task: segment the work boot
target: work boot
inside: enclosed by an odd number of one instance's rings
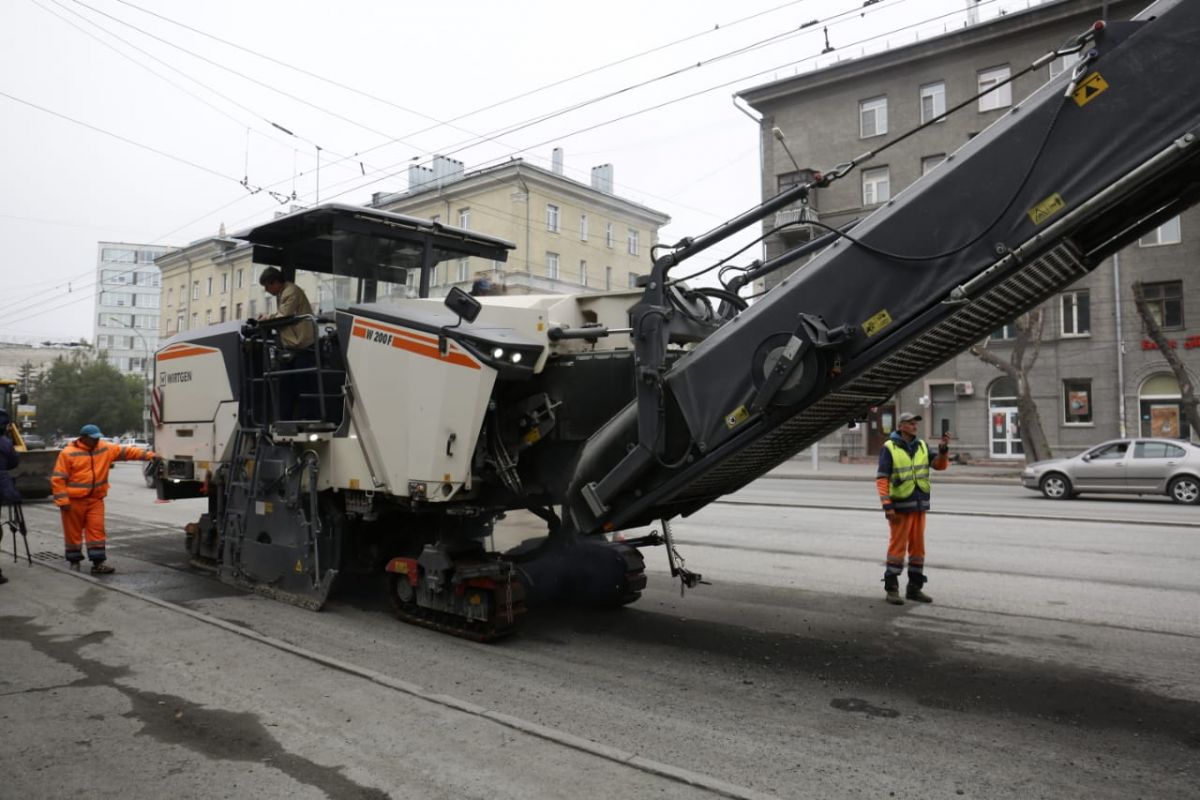
[[[69,568],[71,571],[80,572],[81,566],[81,561],[74,561],[69,563]]]
[[[115,568],[102,561],[93,562],[91,570],[91,574],[95,575],[110,574],[115,572]]]
[[[884,578],[886,601],[891,604],[896,605],[903,605],[905,601],[900,596],[898,590],[899,586],[897,578],[889,575]]]
[[[920,585],[909,583],[906,587],[906,598],[917,602],[926,603],[932,603],[933,599],[928,595],[923,592]]]

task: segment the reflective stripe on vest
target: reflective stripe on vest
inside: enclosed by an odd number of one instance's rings
[[[895,500],[904,500],[910,497],[917,487],[927,494],[930,490],[929,475],[930,464],[928,448],[923,440],[919,441],[916,456],[910,456],[906,449],[897,445],[892,439],[885,442],[892,459],[892,472],[890,479],[889,496]]]

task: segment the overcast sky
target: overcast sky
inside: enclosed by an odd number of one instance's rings
[[[4,257],[0,298],[0,340],[92,338],[97,241],[178,245],[259,222],[292,203],[310,205],[319,200],[365,204],[373,192],[405,190],[406,166],[442,154],[464,161],[468,171],[517,156],[547,167],[553,146],[564,148],[566,175],[587,183],[592,165],[613,163],[617,194],[670,214],[663,242],[699,234],[759,202],[759,145],[755,123],[731,103],[734,92],[850,57],[933,36],[964,24],[966,0],[749,0],[745,2],[609,0],[582,17],[560,0],[436,3],[341,0],[337,4],[273,0],[207,0],[201,3],[138,0],[0,0],[0,241]],[[1036,0],[982,0],[981,17],[1038,4]],[[724,256],[753,237],[743,237],[713,252]],[[823,56],[825,26],[834,52]],[[857,155],[856,142],[847,142],[847,158]]]

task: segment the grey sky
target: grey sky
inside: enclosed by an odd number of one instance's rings
[[[469,171],[516,155],[546,166],[553,146],[564,148],[567,176],[586,182],[592,165],[613,163],[618,194],[672,215],[663,242],[701,233],[755,204],[760,194],[757,126],[731,103],[733,92],[840,59],[934,35],[963,23],[965,0],[886,0],[864,7],[861,0],[755,0],[740,4],[704,0],[652,3],[610,0],[584,15],[559,2],[390,3],[344,0],[337,4],[252,0],[182,3],[159,0],[0,0],[0,234],[4,255],[0,332],[2,339],[91,337],[97,240],[178,244],[267,219],[294,190],[299,204],[313,204],[317,191],[316,148],[321,147],[320,200],[363,203],[376,191],[403,191],[406,166],[440,153],[462,160]],[[471,112],[653,48],[661,49],[478,113]],[[1036,5],[1036,0],[984,0],[982,16]],[[273,63],[166,21],[172,20],[282,62]],[[564,109],[565,113],[513,132],[504,130]],[[714,253],[723,256],[753,238],[745,236]],[[822,56],[826,23],[835,53]],[[615,92],[608,100],[571,107]],[[605,123],[661,104],[659,109]],[[313,76],[355,88],[358,94]]]

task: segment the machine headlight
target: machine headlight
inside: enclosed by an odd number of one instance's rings
[[[519,364],[522,359],[522,354],[519,352],[513,352],[510,357],[511,362],[514,364]]]
[[[501,347],[497,347],[492,350],[492,357],[497,360],[501,360],[504,356],[505,352]]]

